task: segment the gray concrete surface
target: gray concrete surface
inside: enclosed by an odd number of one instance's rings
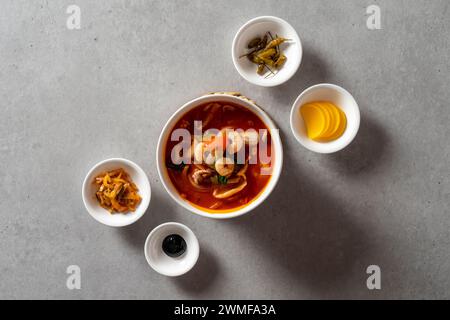
[[[0,204],[0,298],[124,299],[227,298],[285,298],[289,299],[334,298],[450,298],[450,218],[449,158],[450,146],[449,1],[437,1],[301,1],[90,1],[86,0],[52,1],[2,0],[0,14]],[[268,201],[249,216],[229,221],[215,221],[196,216],[177,206],[164,190],[158,178],[155,161],[156,141],[164,123],[181,104],[197,96],[215,90],[237,90],[259,102],[280,126],[286,155],[282,178]],[[305,53],[301,69],[289,83],[276,88],[259,88],[244,81],[234,69],[230,55],[232,36],[246,20],[260,15],[278,15],[293,24],[302,39]],[[343,152],[328,156],[313,154],[300,146],[291,134],[288,121],[291,104],[302,90],[321,81],[343,85],[356,97],[362,111],[362,125],[356,141]],[[118,156],[133,159],[145,169],[153,187],[153,199],[146,215],[135,225],[121,229],[108,228],[95,221],[85,212],[80,193],[82,181],[89,168],[101,159]],[[190,274],[176,279],[161,277],[147,266],[143,253],[144,240],[152,228],[165,221],[179,221],[193,228],[200,240],[202,252],[198,265]],[[366,267],[373,264],[382,267],[382,290],[370,292],[366,287]],[[366,6],[377,3],[382,11],[382,30],[369,31],[366,26]],[[66,288],[66,267],[73,264],[81,266],[83,288],[71,291]],[[81,30],[66,29],[66,8],[71,3],[81,7]]]

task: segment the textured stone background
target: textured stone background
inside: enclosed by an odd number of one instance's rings
[[[62,1],[3,0],[0,12],[0,206],[0,298],[246,298],[450,298],[450,218],[449,156],[450,148],[449,1],[316,1],[308,0],[286,1],[92,1],[84,0]],[[286,155],[282,179],[267,202],[250,215],[231,221],[215,221],[191,215],[173,202],[163,188],[156,172],[155,153],[157,139],[165,122],[179,106],[194,97],[213,90],[237,90],[259,102],[280,126]],[[232,37],[246,20],[261,15],[275,15],[286,19],[296,28],[305,46],[302,67],[290,82],[277,88],[259,88],[244,81],[234,69],[230,56]],[[322,81],[342,85],[355,95],[362,111],[362,125],[356,141],[343,152],[328,156],[314,154],[301,147],[291,134],[288,121],[291,104],[304,88]],[[107,228],[88,216],[81,200],[81,182],[91,166],[103,159],[116,156],[128,158],[140,164],[149,176],[154,193],[148,212],[136,225],[121,229]],[[195,230],[202,247],[199,263],[191,273],[178,279],[163,278],[148,267],[143,254],[143,242],[152,228],[166,221],[180,221]],[[376,292],[366,289],[366,266],[377,263],[382,268],[382,290]],[[369,31],[366,27],[366,6],[377,3],[382,9],[382,31]],[[82,272],[82,290],[69,291],[65,286],[67,265],[78,264]],[[66,29],[66,7],[74,3],[81,7],[81,30]]]

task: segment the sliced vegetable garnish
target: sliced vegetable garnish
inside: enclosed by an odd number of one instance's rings
[[[185,165],[182,161],[180,164],[175,164],[171,162],[170,161],[167,165],[167,168],[172,169],[178,171],[182,171]]]
[[[218,175],[218,180],[219,184],[223,184],[223,185],[227,184],[228,180],[228,178],[224,176]]]

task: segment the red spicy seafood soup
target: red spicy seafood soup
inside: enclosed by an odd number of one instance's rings
[[[172,183],[181,197],[195,206],[212,213],[225,213],[237,210],[255,200],[262,192],[271,178],[271,165],[273,164],[270,131],[261,119],[249,109],[233,103],[219,101],[200,105],[192,109],[182,116],[172,130],[165,147],[165,162],[168,174]]]

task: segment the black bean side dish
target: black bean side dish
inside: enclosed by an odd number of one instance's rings
[[[187,245],[185,241],[181,236],[176,234],[173,234],[168,236],[163,240],[162,247],[163,251],[170,257],[178,257],[182,255],[186,251],[187,247]]]

